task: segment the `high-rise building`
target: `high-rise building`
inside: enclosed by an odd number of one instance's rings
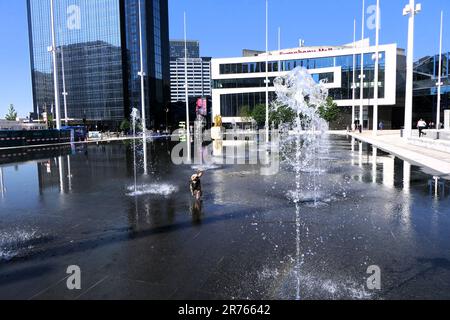
[[[145,95],[148,126],[165,122],[165,108],[170,101],[168,0],[57,0],[54,4],[55,10],[55,27],[57,55],[57,69],[59,82],[61,118],[65,118],[63,92],[65,87],[67,94],[67,117],[75,121],[102,122],[115,126],[129,116],[131,107],[141,108],[140,59],[140,46],[138,5],[140,1],[142,10],[143,55],[145,79]],[[35,113],[51,112],[54,107],[54,92],[52,56],[48,49],[51,45],[51,20],[49,0],[27,0],[33,96]]]
[[[170,55],[171,59],[185,58],[185,50],[187,46],[187,58],[199,58],[200,56],[200,48],[199,41],[193,40],[187,40],[186,42],[183,40],[171,40],[170,43]]]
[[[188,89],[188,98],[194,98],[207,97],[211,96],[211,58],[188,58],[187,61]],[[171,102],[186,101],[185,80],[185,58],[179,58],[177,59],[172,59],[170,63],[171,91]]]

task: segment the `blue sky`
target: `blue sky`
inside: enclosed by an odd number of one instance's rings
[[[239,56],[243,48],[258,49],[265,49],[265,0],[169,0],[170,16],[170,38],[183,38],[183,12],[186,11],[188,20],[188,38],[201,41],[201,54],[205,56],[220,57]],[[299,39],[304,39],[306,45],[337,45],[351,42],[353,38],[353,19],[357,19],[357,38],[361,37],[361,20],[362,0],[270,0],[270,49],[277,49],[278,26],[282,31],[282,48],[297,47]],[[9,104],[13,103],[21,116],[25,116],[32,108],[32,100],[26,8],[26,0],[0,0],[0,91],[0,118],[3,118]],[[447,13],[444,28],[444,50],[450,50],[450,0],[421,0],[423,10],[416,18],[415,58],[437,53],[439,48],[439,29],[440,9]],[[396,43],[405,49],[407,38],[407,18],[402,16],[402,9],[409,0],[381,0],[381,28],[380,39],[381,43]],[[374,32],[366,29],[366,34],[374,43]],[[375,4],[376,0],[366,0],[366,7]]]

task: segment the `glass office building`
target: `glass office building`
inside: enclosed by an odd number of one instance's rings
[[[427,56],[420,59],[414,64],[414,88],[413,119],[413,123],[417,122],[420,118],[424,119],[427,123],[436,121],[437,115],[438,85],[437,87],[439,72],[439,55],[435,55],[433,56]],[[450,52],[442,53],[442,61],[441,65],[442,69],[441,74],[441,80],[442,84],[441,89],[441,102],[440,109],[441,115],[440,120],[444,121],[444,110],[450,109]]]
[[[149,126],[163,122],[165,106],[170,100],[168,12],[168,0],[58,0],[53,2],[55,7],[55,25],[57,56],[57,67],[61,106],[61,118],[65,117],[63,98],[64,86],[67,93],[67,117],[75,121],[100,122],[115,126],[130,114],[132,106],[141,109],[141,90],[139,73],[140,69],[140,48],[138,10],[138,1],[141,1],[142,10],[143,42],[146,104]],[[54,112],[54,99],[52,54],[47,50],[51,43],[50,0],[27,0],[34,107],[35,113]]]
[[[171,40],[170,43],[170,56],[172,60],[180,59],[184,59],[186,57],[185,53],[187,47],[187,58],[200,58],[200,46],[199,41],[195,40],[187,40],[186,42],[183,40]]]
[[[351,109],[354,104],[357,119],[359,119],[359,107],[361,103],[359,78],[361,66],[361,55],[364,54],[364,76],[363,99],[364,113],[363,117],[365,125],[370,127],[371,109],[373,102],[375,85],[374,80],[375,69],[374,52],[375,48],[365,44],[361,47],[355,48],[351,45],[336,47],[320,47],[300,48],[269,52],[268,74],[269,78],[269,100],[273,101],[276,97],[275,90],[273,84],[275,78],[284,75],[297,67],[305,67],[317,82],[324,81],[330,95],[338,106],[342,107],[343,123],[351,124]],[[266,53],[257,55],[235,58],[213,59],[212,64],[213,94],[213,115],[221,115],[225,123],[241,122],[247,118],[240,117],[241,110],[252,110],[257,104],[265,104],[266,94],[265,82],[266,74]],[[394,44],[380,46],[379,73],[379,94],[380,116],[385,123],[387,128],[400,126],[402,114],[401,102],[398,98],[404,84],[404,66],[405,56],[403,51]],[[356,68],[355,96],[353,101],[353,78],[354,64]]]

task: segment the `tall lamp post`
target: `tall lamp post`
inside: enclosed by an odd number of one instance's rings
[[[68,115],[67,102],[67,98],[68,94],[66,89],[65,72],[64,57],[64,53],[63,44],[61,47],[61,59],[62,71],[62,75],[63,93],[62,91],[64,106],[64,117],[65,125],[68,126]]]
[[[143,45],[142,22],[141,0],[138,0],[138,11],[139,17],[138,21],[139,25],[139,29],[140,57],[140,72],[138,72],[139,77],[140,75],[141,83],[141,109],[142,125],[144,134],[145,136],[146,130],[146,117],[145,94],[145,78],[144,80],[145,75],[144,68]]]
[[[441,11],[441,15],[440,36],[440,44],[439,59],[438,80],[437,84],[438,88],[437,99],[437,105],[436,126],[437,131],[441,128],[440,124],[441,120],[440,118],[441,104],[441,88],[443,84],[442,81],[442,52],[443,32],[443,11]]]
[[[404,133],[404,138],[410,138],[412,135],[412,122],[413,100],[413,70],[414,48],[414,27],[415,15],[420,12],[422,8],[420,4],[415,4],[415,0],[410,0],[409,4],[406,5],[403,10],[403,15],[405,16],[409,15],[408,32],[407,66],[406,85],[405,110]]]
[[[142,19],[141,0],[138,0],[138,13],[139,17],[138,21],[139,25],[139,35],[140,57],[140,70],[138,74],[141,80],[141,110],[142,108],[141,115],[142,120],[143,140],[144,162],[144,175],[148,175],[147,162],[147,155],[146,132],[146,116],[145,93],[145,84],[144,80],[145,75],[144,68],[143,43],[142,24]]]
[[[54,86],[55,104],[56,126],[57,130],[61,130],[60,107],[59,86],[58,82],[57,61],[56,36],[55,31],[55,25],[54,4],[54,0],[50,0],[50,6],[51,26],[51,30],[52,44],[48,51],[52,53],[53,61]]]
[[[364,121],[364,77],[365,79],[364,70],[364,48],[363,44],[364,40],[365,22],[365,0],[363,0],[362,11],[362,30],[361,37],[362,35],[361,49],[361,63],[360,82],[360,103],[359,120],[359,124],[363,129]]]
[[[268,31],[269,33],[268,26],[268,15],[269,7],[268,0],[266,0],[266,77],[265,81],[266,89],[266,123],[265,121],[266,129],[266,141],[268,144],[269,140],[269,83],[268,68],[269,62],[268,64],[269,54],[269,40]]]
[[[377,136],[378,128],[378,109],[379,105],[378,101],[379,95],[379,61],[380,57],[379,48],[379,41],[380,19],[380,2],[381,1],[377,0],[376,17],[376,48],[374,57],[375,61],[374,84],[374,94],[373,117],[373,134]]]
[[[354,19],[354,27],[353,46],[354,51],[353,56],[353,67],[352,86],[352,129],[355,123],[355,110],[356,106],[355,102],[356,94],[356,53],[355,55],[356,49],[356,19]]]
[[[187,141],[187,164],[191,163],[191,142],[190,137],[191,139],[190,130],[190,122],[189,105],[188,84],[188,64],[187,43],[187,37],[186,16],[186,12],[184,12],[184,29],[185,51],[185,89],[186,111],[186,119]]]

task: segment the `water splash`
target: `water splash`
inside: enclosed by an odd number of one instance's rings
[[[136,185],[130,186],[126,189],[128,190],[127,196],[134,197],[145,195],[158,195],[162,196],[167,197],[177,192],[178,188],[175,186],[168,184],[144,184],[142,185]]]
[[[298,67],[284,76],[275,79],[274,84],[277,98],[274,104],[274,108],[287,107],[295,113],[294,124],[282,124],[283,140],[282,152],[286,163],[292,167],[295,173],[295,190],[290,191],[289,196],[295,204],[296,210],[296,254],[294,270],[296,282],[296,300],[300,299],[301,278],[300,273],[301,267],[304,263],[304,255],[301,254],[300,239],[302,231],[307,237],[309,232],[300,215],[301,207],[304,202],[303,193],[305,189],[311,193],[314,207],[319,204],[319,193],[320,185],[318,177],[322,174],[320,156],[322,151],[328,125],[326,121],[321,118],[318,111],[320,107],[326,104],[328,96],[328,91],[325,87],[323,81],[317,84],[305,68]],[[301,176],[306,173],[310,176],[307,180],[303,181]]]
[[[131,114],[132,125],[133,131],[133,150],[134,170],[134,192],[137,192],[137,169],[136,150],[136,126],[137,122],[140,118],[140,113],[138,109],[137,108],[133,108]]]
[[[4,231],[0,232],[0,261],[10,261],[18,256],[22,255],[27,251],[33,249],[35,245],[45,238],[45,235],[38,234],[37,230],[24,230],[18,229],[11,231]]]

